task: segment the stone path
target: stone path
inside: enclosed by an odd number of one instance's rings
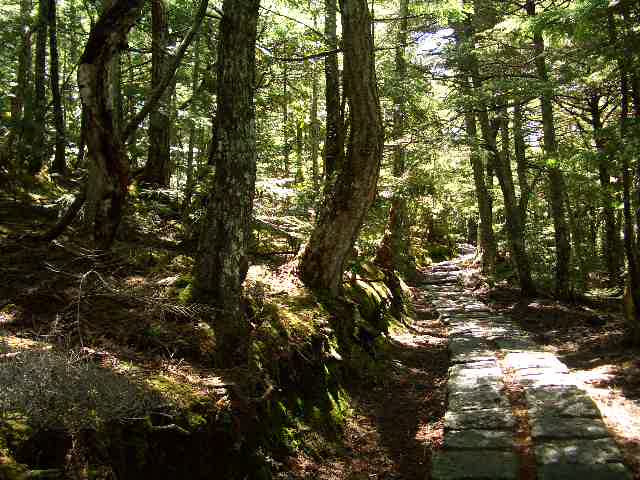
[[[623,463],[621,454],[602,421],[598,408],[588,395],[577,387],[566,366],[552,354],[541,350],[532,339],[507,316],[493,314],[488,307],[463,291],[460,281],[462,271],[459,260],[437,264],[427,276],[425,287],[448,330],[451,365],[449,370],[447,411],[445,417],[444,448],[435,454],[432,464],[432,480],[509,480],[523,478],[536,478],[540,480],[632,480],[632,475]],[[535,460],[523,458],[515,435],[517,422],[524,423],[528,448]],[[519,394],[523,411],[516,419],[514,399],[507,394],[515,389]],[[522,466],[527,460],[534,466],[526,473]]]

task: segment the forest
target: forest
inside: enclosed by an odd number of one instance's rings
[[[631,0],[0,0],[0,355],[0,480],[36,478],[85,479],[531,479],[640,479],[640,1]]]

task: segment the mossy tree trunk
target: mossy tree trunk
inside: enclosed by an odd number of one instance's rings
[[[343,36],[345,90],[349,106],[350,128],[347,153],[342,167],[337,171],[335,183],[329,192],[309,241],[301,253],[299,259],[299,277],[310,287],[336,296],[340,290],[345,261],[352,249],[361,227],[364,217],[375,197],[384,140],[384,135],[377,87],[370,16],[366,0],[343,0],[341,4]]]
[[[214,183],[200,238],[194,274],[194,298],[199,301],[215,305],[220,311],[216,323],[218,340],[223,351],[233,351],[235,343],[244,330],[240,307],[241,287],[247,272],[247,250],[251,233],[251,224],[256,174],[256,133],[254,100],[255,76],[255,48],[259,7],[259,0],[224,0],[224,12],[220,24],[218,47],[217,94],[217,120],[212,140],[215,168]]]

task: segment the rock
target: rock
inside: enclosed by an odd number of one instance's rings
[[[513,434],[509,431],[485,430],[475,430],[474,429],[457,431],[453,430],[445,433],[444,444],[445,449],[468,450],[475,450],[479,449],[486,450],[512,450],[514,446]]]
[[[537,479],[542,480],[633,480],[633,476],[623,464],[617,463],[584,465],[586,464],[559,464],[549,464],[539,466],[537,470]]]
[[[431,476],[431,480],[514,480],[518,479],[519,459],[513,452],[502,452],[491,450],[465,451],[450,450],[436,452],[433,459]]]
[[[512,430],[516,424],[510,408],[494,408],[479,410],[457,412],[449,411],[445,414],[445,430],[466,430],[470,429],[489,430]]]
[[[594,402],[585,392],[574,386],[564,386],[566,387],[546,388],[534,388],[526,390],[525,395],[531,416],[541,416],[545,414],[551,414],[555,416],[566,417],[599,418],[600,414],[599,410]]]
[[[561,440],[566,439],[590,439],[605,438],[609,436],[607,429],[601,419],[567,418],[550,415],[543,415],[531,417],[532,436],[535,440],[548,439],[550,440],[555,439]]]
[[[622,463],[623,459],[620,451],[614,441],[610,438],[604,438],[593,440],[575,440],[557,441],[549,442],[536,446],[535,450],[537,462],[541,465],[562,463],[565,464],[592,464],[615,463]]]
[[[488,387],[483,387],[468,391],[451,391],[449,395],[448,404],[448,409],[455,412],[459,412],[490,409],[497,408],[506,410],[510,408],[509,402],[505,395],[501,393],[499,389]]]

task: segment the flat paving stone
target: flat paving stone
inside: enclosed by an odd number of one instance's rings
[[[582,464],[552,464],[542,465],[537,468],[537,480],[633,480],[633,477],[629,470],[621,463],[599,464],[592,464],[588,465]]]
[[[448,409],[455,412],[478,410],[482,410],[494,408],[499,408],[507,410],[511,407],[507,397],[500,390],[493,388],[477,388],[472,390],[459,392],[450,392],[448,400]]]
[[[497,345],[501,350],[510,351],[525,351],[537,347],[536,343],[531,340],[524,338],[499,338],[494,340]]]
[[[489,409],[457,412],[451,411],[447,411],[445,415],[445,430],[466,430],[470,429],[489,430],[512,430],[515,425],[515,420],[510,408],[491,408]]]
[[[533,388],[525,390],[525,396],[531,416],[539,416],[551,413],[556,416],[565,417],[600,418],[600,412],[594,401],[583,391],[573,385],[568,387],[548,388]]]
[[[462,451],[455,450],[443,450],[435,453],[432,463],[431,480],[514,480],[518,479],[519,460],[517,455],[512,452],[499,452],[492,450]]]
[[[550,439],[590,439],[605,438],[609,436],[608,430],[601,419],[591,418],[586,419],[582,418],[572,418],[560,417],[549,415],[537,416],[530,418],[531,427],[531,435],[535,440]]]
[[[614,441],[610,438],[604,438],[593,440],[571,440],[547,442],[535,447],[536,460],[538,464],[553,464],[557,463],[574,464],[587,464],[620,463],[623,461],[622,454]]]
[[[475,450],[479,449],[488,450],[504,450],[511,451],[514,447],[515,443],[511,432],[502,430],[482,430],[471,429],[457,431],[453,430],[446,433],[444,439],[444,449],[469,450]]]

